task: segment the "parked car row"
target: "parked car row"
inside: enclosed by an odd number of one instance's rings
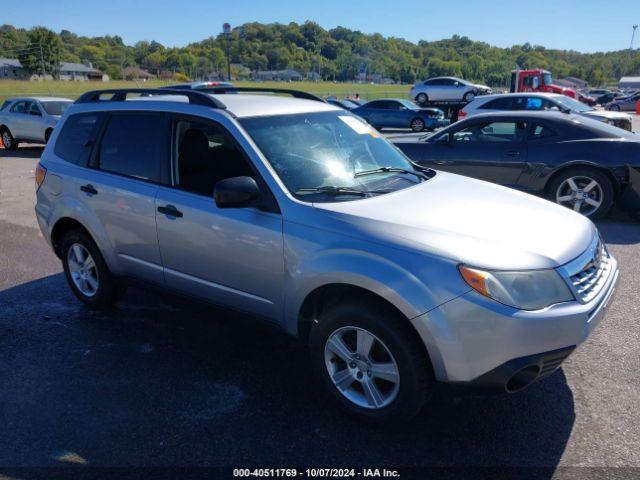
[[[189,89],[88,92],[69,108],[53,132],[36,169],[36,213],[40,229],[61,262],[72,293],[91,309],[113,306],[126,279],[132,278],[172,292],[247,312],[308,343],[312,369],[331,401],[362,420],[393,423],[416,416],[434,390],[434,381],[513,393],[551,375],[600,322],[611,302],[619,276],[617,264],[591,221],[574,206],[608,203],[609,173],[623,175],[614,162],[600,170],[573,170],[560,178],[547,153],[555,150],[559,162],[573,154],[560,140],[568,137],[589,151],[617,148],[620,158],[638,158],[638,142],[618,140],[622,130],[573,114],[529,112],[477,115],[448,127],[408,148],[402,141],[396,144],[423,165],[413,162],[355,114],[300,93],[295,99],[222,90],[213,96]],[[470,166],[468,173],[511,186],[557,184],[558,200],[575,202],[572,210],[501,186],[446,172],[448,161]],[[475,160],[479,151],[487,165]],[[148,97],[127,99],[144,92]]]

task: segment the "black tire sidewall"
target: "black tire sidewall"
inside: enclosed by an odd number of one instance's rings
[[[320,379],[328,396],[345,411],[364,420],[376,423],[402,422],[414,417],[421,410],[431,391],[429,387],[433,380],[432,368],[424,346],[415,333],[410,331],[410,325],[400,324],[408,321],[389,309],[385,308],[377,308],[373,305],[362,302],[345,301],[334,305],[323,313],[319,322],[312,327],[309,339],[311,362],[316,377]],[[342,395],[334,385],[325,366],[324,353],[325,344],[330,335],[338,329],[346,326],[350,326],[364,328],[380,339],[391,352],[398,366],[400,377],[400,384],[397,396],[391,404],[381,409],[373,410],[357,406]]]
[[[426,124],[423,119],[417,118],[413,118],[410,123],[410,127],[413,132],[421,132],[425,130]],[[417,129],[413,127],[413,123],[418,121],[421,122],[422,126],[420,129]]]
[[[18,146],[18,142],[16,142],[15,138],[12,134],[9,129],[5,127],[2,131],[2,133],[7,132],[11,138],[11,142],[10,146],[7,146],[4,142],[4,138],[3,140],[3,144],[5,149],[10,150],[16,150]]]
[[[582,176],[591,178],[597,181],[600,185],[603,195],[603,200],[599,208],[587,218],[594,219],[601,218],[609,212],[614,202],[615,192],[614,188],[609,178],[604,173],[589,167],[577,167],[565,171],[553,178],[548,187],[548,198],[556,204],[556,194],[559,187],[567,178],[575,176]]]
[[[114,278],[107,266],[99,249],[91,237],[86,233],[80,230],[75,230],[66,234],[61,243],[61,258],[66,279],[72,291],[76,297],[90,308],[95,309],[107,309],[112,307],[116,299],[118,289]],[[89,252],[93,259],[97,269],[98,279],[98,289],[95,295],[88,297],[78,290],[71,277],[67,260],[69,247],[77,243],[83,245]]]

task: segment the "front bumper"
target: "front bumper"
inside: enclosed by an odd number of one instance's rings
[[[412,323],[421,337],[429,353],[436,377],[439,381],[458,383],[484,382],[481,377],[491,378],[490,372],[496,372],[504,378],[521,359],[577,346],[584,342],[589,335],[602,319],[614,295],[619,274],[616,260],[612,257],[611,271],[602,288],[590,302],[584,304],[577,301],[556,304],[539,311],[525,311],[506,306],[471,291],[413,319]]]

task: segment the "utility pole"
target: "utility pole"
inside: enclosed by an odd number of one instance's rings
[[[44,81],[45,72],[45,68],[44,63],[43,52],[42,43],[43,42],[39,41],[40,65],[41,63],[41,76]]]
[[[228,23],[223,23],[223,34],[226,39],[226,46],[227,68],[227,81],[231,81],[230,58],[230,45],[231,25]]]
[[[632,28],[632,35],[629,50],[629,54],[627,68],[627,73],[632,73],[634,72],[629,72],[629,70],[631,66],[633,55],[633,45],[635,37],[635,34],[638,27],[638,25],[633,25]]]

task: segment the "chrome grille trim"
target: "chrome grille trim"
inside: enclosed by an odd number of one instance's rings
[[[606,282],[611,272],[611,258],[606,248],[605,244],[597,234],[587,250],[576,259],[563,266],[558,269],[572,291],[577,300],[585,304],[590,302],[599,294]]]

